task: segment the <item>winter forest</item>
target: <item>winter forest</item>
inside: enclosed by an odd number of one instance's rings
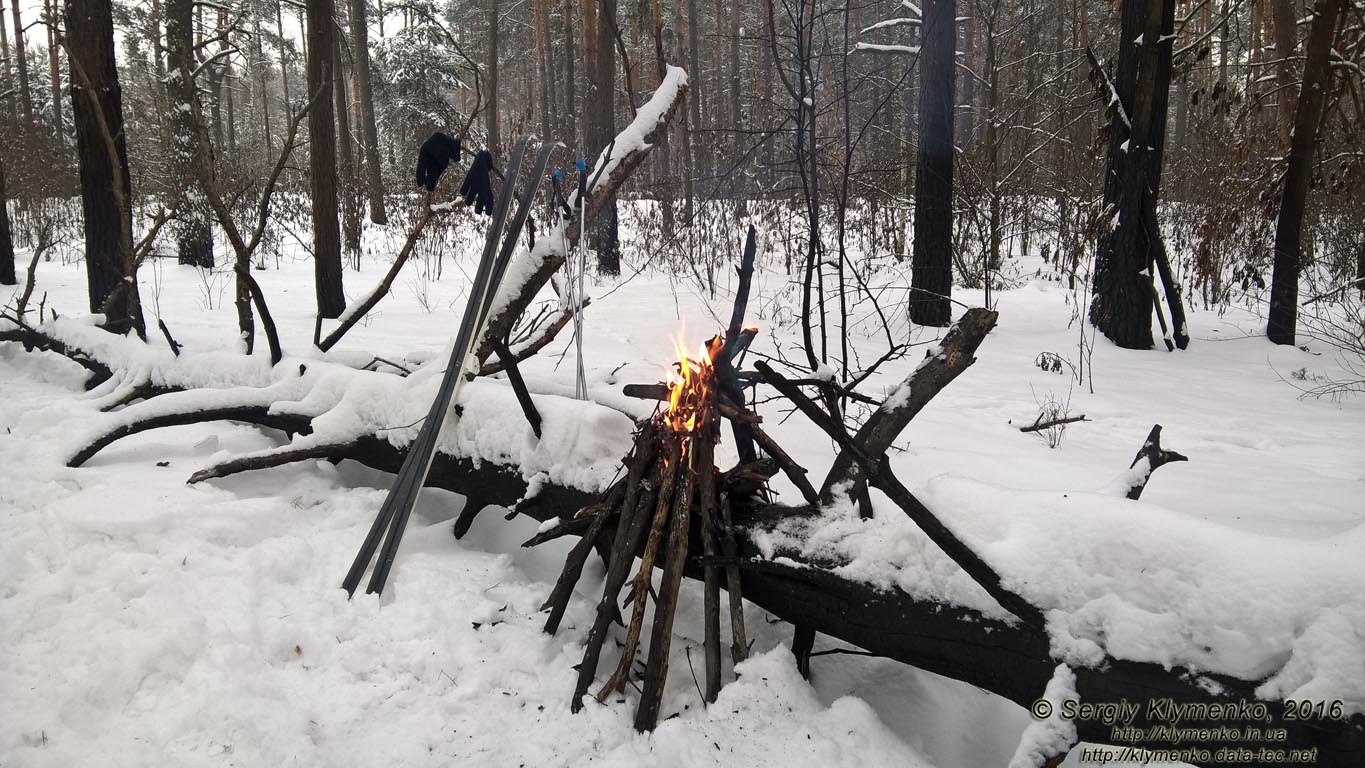
[[[1362,767],[1365,755],[1365,2],[1348,0],[0,0],[0,678],[2,766],[879,766],[953,768],[1137,765]]]

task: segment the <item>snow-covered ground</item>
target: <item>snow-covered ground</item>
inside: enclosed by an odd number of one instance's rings
[[[538,609],[558,572],[567,543],[519,549],[536,524],[487,510],[461,542],[449,534],[462,499],[438,490],[423,494],[384,598],[346,599],[338,585],[384,495],[390,477],[350,463],[310,462],[188,486],[184,479],[207,463],[277,445],[280,436],[226,423],[152,431],[115,443],[79,470],[64,467],[64,458],[98,414],[73,363],[6,343],[0,347],[0,681],[7,707],[0,739],[1,765],[610,765],[1006,765],[1030,718],[1021,708],[973,688],[888,661],[840,655],[815,658],[813,683],[801,680],[786,649],[791,628],[749,608],[757,654],[706,710],[688,668],[700,665],[700,590],[685,586],[661,727],[646,737],[632,731],[633,702],[612,701],[572,716],[567,707],[602,567],[590,563],[558,636],[544,636]],[[1193,312],[1188,352],[1124,352],[1098,340],[1083,386],[1034,365],[1041,351],[1080,361],[1067,295],[1056,283],[1036,279],[997,295],[1001,317],[970,368],[912,423],[891,457],[899,476],[1024,592],[1050,611],[1067,653],[1082,661],[1098,641],[1116,655],[1274,679],[1266,695],[1343,699],[1351,711],[1365,706],[1365,400],[1304,400],[1284,379],[1338,374],[1331,352],[1270,346],[1252,314]],[[620,384],[661,380],[680,326],[693,348],[728,316],[731,295],[706,298],[691,279],[645,271],[623,282],[596,285],[584,340],[590,383],[598,398],[620,404]],[[798,532],[796,544],[855,558],[849,571],[874,581],[998,612],[897,510],[882,508],[874,521],[835,520],[824,532]],[[473,261],[448,255],[442,280],[419,277],[431,263],[413,263],[377,311],[340,344],[336,353],[423,360],[438,354],[454,333]],[[230,351],[235,344],[230,280],[166,261],[142,270],[144,305],[163,317],[189,354]],[[312,265],[287,256],[259,275],[289,353],[305,355],[313,326]],[[756,278],[752,321],[765,329],[754,351],[797,359],[792,297],[781,272],[765,267]],[[1163,443],[1191,458],[1158,471],[1138,504],[1105,495],[1155,422],[1164,425]],[[819,478],[833,457],[829,442],[813,426],[761,405],[774,436]],[[525,367],[534,391],[572,393],[574,358],[567,333]],[[39,292],[64,315],[80,314],[85,282],[79,265],[39,266]],[[1058,448],[1019,430],[1049,397],[1090,418],[1066,429]],[[874,396],[892,388],[924,354],[916,348],[869,383]],[[369,290],[383,264],[345,274],[351,297]],[[885,350],[875,331],[852,336],[864,362]],[[955,299],[979,305],[981,292],[958,290]]]

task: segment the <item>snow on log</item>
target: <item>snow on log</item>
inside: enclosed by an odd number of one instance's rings
[[[648,102],[639,108],[635,118],[602,152],[588,177],[592,182],[589,201],[583,219],[590,220],[598,215],[664,134],[669,123],[680,108],[688,90],[688,76],[681,68],[669,66],[665,78]],[[576,220],[567,225],[560,221],[538,238],[534,247],[513,257],[490,309],[488,327],[475,353],[481,364],[493,355],[496,341],[509,336],[514,326],[539,291],[564,262],[570,244],[577,241],[579,228],[584,221]],[[576,190],[570,196],[569,205],[577,211],[578,199]]]

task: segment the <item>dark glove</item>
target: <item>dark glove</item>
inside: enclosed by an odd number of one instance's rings
[[[493,168],[493,156],[486,150],[480,150],[476,155],[459,189],[459,194],[464,197],[466,205],[473,205],[475,214],[481,214],[491,212],[494,200],[491,182],[491,172]]]
[[[553,189],[555,202],[561,212],[562,218],[567,221],[571,221],[573,217],[573,212],[566,199],[563,192],[562,185],[564,175],[562,170],[557,169],[552,173]]]
[[[416,184],[430,192],[434,192],[439,179],[450,163],[459,161],[461,154],[461,144],[460,139],[438,132],[431,135],[421,146],[416,167]]]

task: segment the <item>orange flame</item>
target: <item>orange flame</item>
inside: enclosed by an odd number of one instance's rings
[[[713,359],[724,346],[724,338],[719,334],[701,345],[695,358],[688,356],[681,332],[675,342],[675,350],[678,358],[672,369],[667,370],[666,381],[669,392],[668,405],[664,412],[665,423],[675,431],[690,433],[698,426],[700,419],[704,418],[704,407],[714,387]]]

